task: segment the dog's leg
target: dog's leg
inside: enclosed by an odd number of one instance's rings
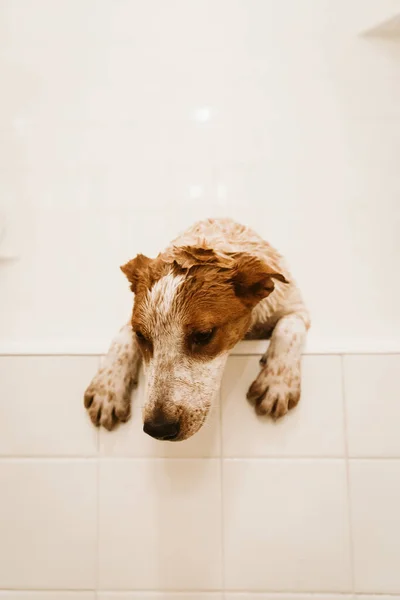
[[[110,431],[119,422],[125,422],[130,418],[131,402],[131,393],[134,386],[137,382],[141,359],[141,355],[130,324],[126,324],[114,339],[106,356],[103,363],[84,394],[84,403],[94,425],[103,426]]]
[[[257,378],[250,387],[247,397],[251,401],[255,403],[257,413],[261,415],[269,414],[275,418],[281,417],[297,404],[300,398],[301,378],[301,355],[306,335],[307,325],[303,315],[298,312],[281,317],[274,328],[268,350],[261,360],[261,370]]]

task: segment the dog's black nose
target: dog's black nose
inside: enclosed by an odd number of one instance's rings
[[[174,422],[162,421],[146,421],[143,427],[143,431],[154,438],[159,440],[172,441],[178,437],[180,430],[180,425],[179,421]]]

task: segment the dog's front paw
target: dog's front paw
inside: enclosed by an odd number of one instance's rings
[[[300,362],[284,362],[276,360],[268,360],[266,365],[263,365],[261,370],[257,378],[250,387],[247,396],[248,400],[255,404],[256,412],[260,415],[270,415],[275,419],[283,416],[299,402],[301,385],[300,366]]]
[[[96,375],[87,389],[84,395],[84,404],[94,425],[103,427],[110,431],[120,422],[125,422],[129,420],[131,403],[130,398],[132,385],[127,385],[127,381],[122,380],[118,377],[113,376],[112,372],[104,366]]]

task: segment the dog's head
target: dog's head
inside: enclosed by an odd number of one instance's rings
[[[285,278],[256,257],[244,253],[226,254],[218,253],[207,247],[175,247],[152,260],[140,254],[121,268],[128,279],[135,296],[132,318],[132,327],[143,355],[147,382],[147,397],[144,409],[144,431],[158,439],[180,441],[192,436],[204,423],[211,404],[219,389],[223,370],[229,351],[245,334],[250,326],[252,310],[256,304],[269,295],[274,289],[274,279],[285,282]]]

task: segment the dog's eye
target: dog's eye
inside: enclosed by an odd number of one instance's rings
[[[207,330],[194,332],[192,336],[193,343],[197,345],[205,345],[209,343],[212,339],[214,335],[215,332],[215,328]]]
[[[138,330],[135,332],[138,340],[143,342],[147,340],[147,339],[144,335],[140,330]]]

